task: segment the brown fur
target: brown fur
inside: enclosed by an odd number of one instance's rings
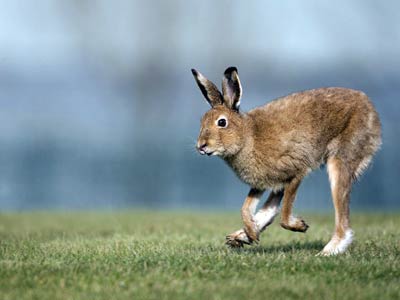
[[[342,88],[322,88],[292,94],[278,99],[245,113],[239,112],[241,88],[236,68],[230,67],[225,72],[223,82],[223,96],[215,86],[197,71],[193,73],[207,100],[212,107],[202,118],[197,147],[201,152],[220,156],[233,170],[241,180],[249,185],[252,189],[243,206],[242,215],[246,232],[251,240],[258,240],[258,233],[251,230],[253,213],[247,208],[251,205],[253,192],[271,189],[275,191],[284,190],[281,224],[284,228],[296,231],[306,231],[308,227],[302,219],[292,217],[292,207],[298,186],[303,178],[311,171],[327,162],[336,214],[336,228],[334,237],[342,238],[344,230],[349,229],[349,198],[352,182],[360,176],[381,144],[381,132],[379,118],[371,102],[363,92]],[[217,120],[222,116],[228,121],[226,128],[218,127]]]
[[[255,210],[254,204],[254,200],[258,201],[258,199],[262,196],[263,192],[256,189],[251,189],[242,207],[241,213],[244,224],[244,229],[247,235],[250,239],[252,241],[258,241],[259,237],[259,233],[255,227],[254,225],[253,218],[254,213],[253,209]]]

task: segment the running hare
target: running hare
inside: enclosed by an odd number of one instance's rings
[[[309,228],[304,220],[292,214],[292,208],[298,188],[303,178],[310,172],[323,164],[327,165],[335,211],[335,230],[332,238],[320,253],[322,255],[332,255],[343,253],[352,242],[352,233],[349,220],[349,202],[352,183],[358,178],[367,167],[381,143],[381,130],[378,115],[367,96],[363,92],[342,88],[322,88],[291,94],[245,113],[239,110],[242,89],[236,67],[229,67],[224,73],[221,93],[215,85],[196,70],[191,70],[201,91],[211,108],[202,118],[200,132],[197,143],[197,149],[202,154],[220,156],[233,170],[242,181],[248,184],[251,188],[241,210],[244,228],[227,236],[227,244],[233,247],[238,247],[258,241],[260,233],[272,222],[279,211],[280,202],[283,198],[280,224],[283,228],[304,233]],[[271,193],[262,208],[256,213],[257,204],[266,189],[270,189]]]

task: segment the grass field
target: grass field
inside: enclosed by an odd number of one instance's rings
[[[224,235],[240,228],[240,214],[150,212],[130,212],[126,213],[40,213],[0,214],[0,299],[219,299],[400,299],[400,214],[381,215],[356,214],[352,217],[356,240],[349,253],[338,257],[314,257],[329,239],[333,226],[333,213],[328,215],[302,214],[311,226],[307,234],[289,232],[280,228],[277,221],[264,232],[259,245],[238,250],[227,249],[224,245]]]

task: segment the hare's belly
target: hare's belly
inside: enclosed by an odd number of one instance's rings
[[[277,174],[274,172],[269,172],[265,170],[259,170],[243,168],[235,168],[233,165],[232,168],[236,174],[243,182],[247,184],[253,188],[256,188],[262,190],[268,189],[277,190],[281,190],[284,186],[291,178],[287,177],[283,174]]]
[[[283,180],[277,180],[273,178],[264,177],[262,178],[253,178],[243,177],[242,180],[247,184],[254,188],[261,189],[259,190],[264,190],[268,189],[275,190],[277,191],[282,189],[287,181]]]

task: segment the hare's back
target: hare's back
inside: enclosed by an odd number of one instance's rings
[[[292,94],[272,101],[261,107],[256,108],[249,112],[249,116],[253,119],[257,127],[264,132],[266,130],[275,134],[282,134],[295,131],[306,132],[316,135],[323,132],[332,135],[336,134],[342,130],[350,118],[357,114],[365,113],[374,110],[367,96],[362,92],[350,89],[340,88],[321,88]]]
[[[256,148],[273,156],[281,157],[283,152],[293,157],[297,156],[301,159],[308,157],[314,157],[313,168],[325,156],[331,142],[345,133],[350,140],[351,136],[370,135],[375,135],[379,138],[380,131],[378,117],[371,103],[366,95],[359,91],[341,88],[322,88],[293,94],[275,100],[261,107],[251,110],[248,115],[253,125],[253,133],[257,142]],[[368,129],[371,117],[374,121],[372,127]]]

